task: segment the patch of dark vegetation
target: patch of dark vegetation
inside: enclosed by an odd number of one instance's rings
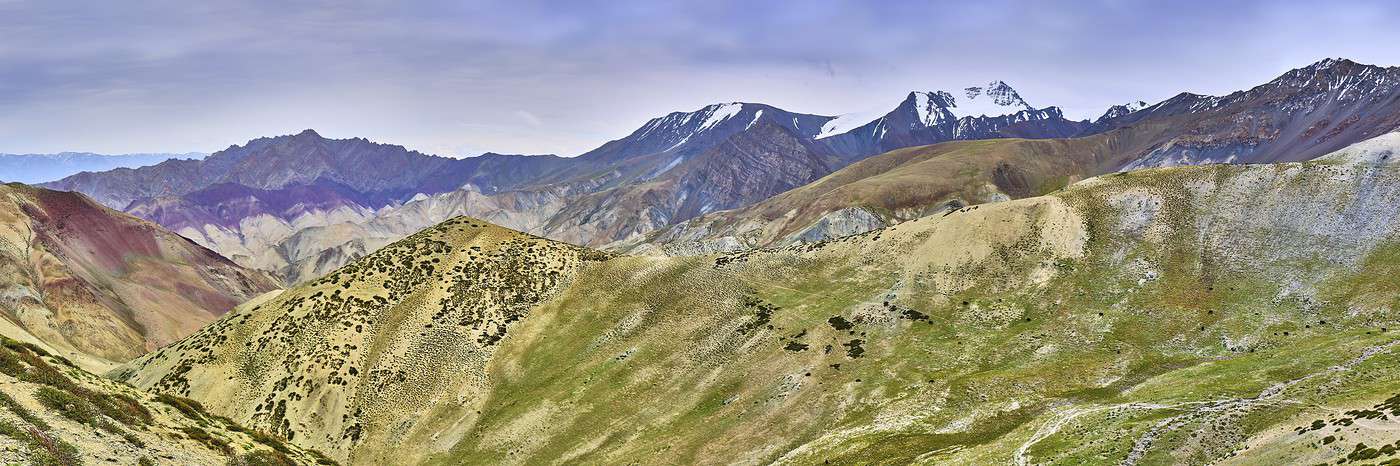
[[[829,325],[834,329],[840,331],[852,329],[854,325],[843,317],[838,315],[839,316],[834,316],[828,319]]]
[[[226,454],[231,454],[232,448],[230,444],[226,440],[213,436],[200,427],[188,426],[180,429],[188,439],[194,440],[214,450]]]
[[[248,428],[241,425],[226,417],[216,415],[212,415],[204,414],[222,424],[228,430],[241,433],[248,436],[254,441],[270,448],[274,451],[283,455],[293,455],[294,453],[283,440],[271,434],[258,430]],[[193,403],[192,408],[199,412],[203,409],[197,403],[192,400],[185,400],[189,403]],[[309,450],[311,454],[319,458],[324,456],[319,451]]]
[[[3,350],[0,350],[0,371],[22,381],[68,389],[76,386],[67,376],[43,359],[48,354],[40,348],[32,344],[19,342],[8,338],[0,337],[0,342],[3,342]]]
[[[0,435],[18,440],[28,447],[29,460],[30,464],[45,466],[65,466],[81,464],[78,448],[49,432],[43,432],[34,427],[23,428],[15,425],[5,420],[0,420]]]
[[[795,341],[790,341],[784,348],[785,350],[795,352],[806,351],[809,347],[809,345]]]
[[[121,436],[134,446],[143,447],[144,443],[140,438],[118,426],[113,420],[129,427],[142,428],[153,421],[150,412],[136,400],[126,395],[95,392],[79,385],[44,358],[51,358],[66,366],[70,364],[66,359],[56,358],[37,346],[5,338],[0,340],[0,371],[22,381],[41,385],[34,393],[34,398],[47,408],[66,418]],[[19,417],[34,426],[37,432],[50,430],[50,426],[41,419],[29,412],[7,395],[0,401]]]
[[[916,321],[922,321],[927,323],[931,323],[931,318],[926,314],[910,308],[903,308],[896,306],[895,308],[900,310],[900,317],[907,320]]]
[[[1400,394],[1397,394],[1376,405],[1369,409],[1353,410],[1346,411],[1345,414],[1357,418],[1376,420],[1386,420],[1391,416],[1400,417]]]
[[[226,465],[231,466],[296,466],[297,463],[284,454],[280,452],[269,450],[256,450],[239,455],[230,458]]]
[[[1295,428],[1295,432],[1299,434],[1305,433],[1309,431],[1322,429],[1328,424],[1321,419],[1318,419],[1313,421],[1310,425],[1301,427]]]
[[[1300,435],[1312,431],[1320,430],[1328,426],[1337,427],[1345,427],[1352,426],[1357,419],[1365,419],[1379,421],[1389,420],[1393,418],[1400,418],[1400,394],[1397,394],[1367,409],[1357,409],[1345,411],[1343,416],[1325,420],[1321,419],[1316,419],[1307,425],[1294,428],[1295,433]]]
[[[194,400],[164,393],[157,395],[156,400],[167,405],[171,406],[188,418],[195,421],[201,425],[207,424],[208,414],[200,403]]]
[[[1393,456],[1400,448],[1400,440],[1393,444],[1388,444],[1378,448],[1369,447],[1364,443],[1358,443],[1350,453],[1342,461],[1338,461],[1338,464],[1343,464],[1349,462],[1367,461],[1383,457]]]
[[[742,303],[743,307],[750,311],[754,314],[752,319],[738,327],[737,332],[745,334],[750,334],[764,328],[773,328],[770,324],[773,314],[781,308],[777,306],[757,298],[750,296],[744,296]]]
[[[747,262],[752,255],[760,251],[757,249],[751,249],[729,254],[715,258],[714,269],[722,269],[732,265],[742,264]],[[804,246],[801,244],[788,247],[799,247]]]
[[[43,431],[51,430],[51,426],[32,412],[18,403],[9,395],[5,393],[0,393],[0,404],[7,408],[18,417],[26,422]]]
[[[151,421],[150,413],[134,401],[130,404],[109,395],[98,395],[85,397],[44,385],[38,389],[33,396],[47,408],[71,420],[112,433],[125,436],[134,443],[142,443],[107,419],[115,419],[129,426],[142,426]]]
[[[865,340],[859,339],[853,339],[843,344],[841,344],[847,348],[847,356],[851,358],[857,358],[861,357],[865,351],[862,346]]]

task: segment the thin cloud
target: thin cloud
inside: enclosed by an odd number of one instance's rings
[[[454,1],[179,2],[171,0],[20,2],[0,3],[0,152],[95,151],[99,152],[212,151],[259,135],[292,133],[308,127],[333,135],[363,136],[422,149],[467,148],[501,152],[577,154],[624,135],[653,116],[724,101],[757,101],[807,113],[838,114],[884,105],[912,90],[959,88],[997,78],[1012,82],[1031,103],[1063,106],[1071,116],[1093,117],[1110,105],[1132,100],[1161,100],[1182,91],[1219,94],[1261,83],[1284,71],[1332,55],[1373,63],[1400,65],[1400,50],[1390,46],[1390,26],[1400,20],[1394,3],[1364,1],[1332,2],[1325,10],[1303,2],[1110,1],[1077,3],[904,1],[874,3],[851,1],[754,2],[731,0],[701,1],[464,2]],[[481,123],[464,132],[458,121]]]

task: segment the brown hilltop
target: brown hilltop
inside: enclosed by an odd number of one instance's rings
[[[582,266],[606,258],[606,254],[509,230],[467,217],[457,217],[380,249],[325,276],[277,295],[255,300],[190,337],[137,360],[117,371],[118,378],[159,391],[201,396],[215,411],[233,414],[237,420],[305,445],[313,445],[342,457],[360,451],[363,456],[385,454],[377,449],[400,442],[407,433],[421,433],[437,427],[436,421],[401,407],[482,390],[486,381],[485,367],[510,325],[523,319],[530,310],[565,287]]]

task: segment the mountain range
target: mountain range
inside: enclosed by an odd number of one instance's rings
[[[460,464],[617,463],[1005,463],[1082,462],[1259,464],[1332,462],[1368,445],[1391,445],[1399,343],[1388,329],[1400,291],[1386,277],[1394,271],[1400,185],[1399,134],[1388,134],[1310,163],[1162,168],[1096,177],[1044,196],[964,207],[842,239],[721,255],[656,257],[615,255],[525,234],[467,217],[452,218],[276,296],[251,302],[193,335],[114,370],[110,375],[144,389],[194,398],[210,410],[353,464],[410,463]]]
[[[1067,181],[1117,170],[1183,164],[1306,160],[1399,127],[1396,84],[1400,70],[1329,59],[1287,73],[1253,89],[1219,97],[1185,93],[1151,106],[1141,102],[1114,106],[1092,122],[1067,120],[1057,107],[1034,107],[1006,83],[998,81],[957,91],[912,92],[890,112],[831,116],[800,114],[757,103],[713,104],[693,112],[677,112],[650,120],[632,133],[576,157],[489,154],[463,159],[437,157],[363,139],[329,140],[310,130],[294,135],[259,139],[215,153],[203,161],[170,161],[139,169],[75,175],[43,186],[83,192],[105,204],[157,222],[246,266],[273,272],[290,284],[314,277],[415,231],[457,215],[471,215],[574,244],[628,248],[649,238],[690,238],[722,241],[734,247],[776,244],[793,239],[786,236],[742,240],[728,233],[661,232],[702,224],[709,231],[775,229],[730,211],[749,207],[834,173],[870,156],[901,148],[964,140],[1082,138],[1111,141],[1111,163],[1099,161],[1055,174]],[[904,213],[886,212],[855,222],[870,225],[906,220],[948,201],[965,204],[1035,194],[1035,189],[1003,191],[994,178],[1004,176],[1040,177],[1029,167],[992,165],[968,168],[994,188],[988,192],[935,199]],[[826,205],[830,209],[802,214],[774,231],[787,235],[837,211],[858,205]],[[757,206],[769,220],[788,211]],[[643,249],[681,251],[692,247]],[[826,237],[815,233],[798,240]]]
[[[313,131],[258,139],[196,159],[73,175],[41,186],[0,184],[0,462],[47,464],[1121,464],[1385,464],[1400,461],[1400,285],[1400,111],[1399,70],[1329,58],[1225,97],[1184,93],[1161,102],[1114,105],[1093,120],[1069,121],[1057,107],[1036,107],[1001,80],[953,91],[912,91],[894,109],[835,116],[801,114],[758,103],[725,103],[653,118],[629,135],[577,156],[487,154],[458,160],[358,138],[329,140]]]

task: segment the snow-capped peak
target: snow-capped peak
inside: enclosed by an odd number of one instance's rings
[[[741,113],[744,109],[744,103],[732,102],[731,103],[711,104],[693,112],[674,112],[663,117],[655,118],[651,120],[639,130],[638,137],[644,137],[657,130],[674,131],[683,131],[687,129],[692,133],[702,132],[715,126]]]
[[[954,123],[961,117],[974,117],[1012,115],[1035,110],[1020,97],[1016,91],[1002,81],[991,81],[988,85],[964,88],[961,95],[945,91],[912,91],[898,107],[897,111],[913,111],[911,126],[918,128],[934,127],[946,123]],[[849,132],[881,119],[888,114],[883,111],[868,111],[841,115],[825,122],[816,138],[821,139]]]
[[[737,102],[708,105],[696,111],[690,112],[675,112],[649,121],[633,136],[638,139],[652,137],[665,141],[673,148],[678,147],[688,141],[694,136],[711,130],[728,120],[742,113],[745,109],[745,104]],[[761,109],[754,117],[754,122],[749,122],[751,127],[761,114]]]
[[[953,112],[960,117],[999,116],[1034,110],[1015,90],[1001,80],[989,82],[986,86],[978,86],[965,88],[963,94],[953,101]]]
[[[1149,105],[1143,101],[1136,101],[1123,104],[1110,106],[1105,113],[1094,122],[1101,122],[1106,120],[1123,116],[1133,113],[1148,107]]]
[[[1354,63],[1350,60],[1345,58],[1334,58],[1328,57],[1305,68],[1316,70],[1325,70],[1341,65]]]

